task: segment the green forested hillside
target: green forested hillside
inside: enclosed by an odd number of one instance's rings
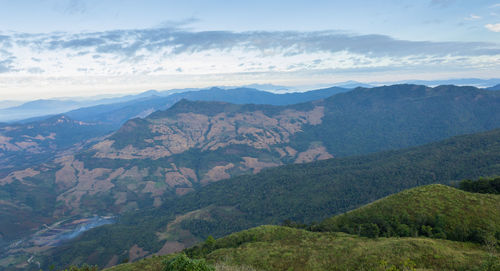
[[[393,85],[371,88],[358,88],[350,92],[337,94],[324,100],[326,110],[323,122],[328,125],[319,125],[307,127],[303,133],[298,133],[290,145],[295,148],[300,148],[302,143],[311,138],[323,142],[328,151],[337,157],[366,153],[390,149],[397,149],[441,140],[452,136],[497,128],[500,117],[500,111],[487,109],[495,106],[500,97],[498,92],[480,90],[474,87],[461,87],[450,85],[444,85],[432,88],[420,85]]]
[[[414,236],[424,236],[447,239],[458,241],[467,241],[481,243],[485,243],[492,239],[500,239],[500,195],[470,193],[447,186],[441,185],[429,185],[407,190],[376,201],[353,211],[327,219],[313,228],[320,231],[343,232],[371,237]]]
[[[211,235],[218,237],[241,230],[263,224],[279,224],[288,219],[299,222],[319,221],[333,215],[345,212],[378,199],[411,187],[434,183],[449,183],[468,178],[496,175],[500,172],[500,129],[488,132],[456,137],[444,141],[409,149],[348,158],[326,160],[306,164],[285,166],[267,170],[255,175],[246,175],[210,184],[197,192],[188,194],[178,199],[166,202],[161,208],[128,215],[121,217],[118,224],[101,227],[86,233],[76,240],[57,249],[46,261],[62,266],[69,263],[87,262],[104,266],[114,256],[122,260],[130,256],[123,248],[131,248],[136,244],[145,251],[152,253],[157,251],[168,242],[188,246]],[[93,251],[99,251],[99,254],[89,258]]]

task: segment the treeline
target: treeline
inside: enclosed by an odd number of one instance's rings
[[[482,178],[478,180],[464,180],[459,183],[459,188],[465,191],[477,193],[490,194],[500,194],[500,177],[496,177],[494,178]]]
[[[412,189],[385,198],[355,210],[326,220],[319,224],[306,227],[311,230],[316,231],[343,232],[372,238],[381,237],[416,237],[421,236],[458,241],[466,241],[484,244],[500,240],[500,218],[498,214],[500,207],[500,196],[494,195],[470,194],[451,187],[439,185],[431,185]]]

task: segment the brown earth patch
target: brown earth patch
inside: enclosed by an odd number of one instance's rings
[[[177,172],[169,172],[165,173],[165,182],[171,187],[175,187],[180,185],[187,186],[192,186],[191,182],[183,175],[181,173]]]
[[[280,148],[276,147],[275,150],[280,156],[280,158],[282,158],[288,155],[287,154],[282,148]]]
[[[20,149],[19,147],[11,143],[10,140],[13,138],[0,135],[0,150],[11,151],[19,151]]]
[[[155,183],[157,182],[149,181],[147,181],[145,186],[141,192],[144,193],[151,193],[153,198],[154,197],[161,196],[166,190],[166,189],[165,185],[159,186]]]
[[[224,166],[216,166],[211,169],[206,173],[201,182],[204,184],[211,182],[218,181],[224,179],[230,178],[230,174],[229,174],[225,171],[234,167],[234,163],[230,163]]]
[[[162,248],[155,254],[160,255],[166,255],[179,252],[186,248],[186,245],[177,241],[166,241]]]
[[[105,266],[104,268],[108,268],[113,266],[117,264],[119,259],[120,258],[116,255],[113,255],[113,256],[108,262]]]
[[[310,148],[306,151],[299,153],[296,160],[295,159],[295,163],[305,163],[314,161],[319,160],[323,160],[333,158],[333,156],[327,152],[325,147],[323,146],[316,146]]]
[[[166,226],[164,231],[156,233],[159,240],[164,240],[168,242],[179,242],[185,247],[189,247],[201,241],[193,235],[190,231],[183,229],[181,225],[184,220],[196,219],[209,220],[211,219],[210,212],[214,207],[205,208],[189,212],[182,215],[177,215],[175,219]],[[174,247],[165,247],[164,252],[177,247],[177,245]],[[168,244],[172,246],[172,243]]]
[[[54,140],[56,135],[56,133],[51,133],[47,136],[44,136],[40,134],[39,134],[34,137],[26,135],[23,135],[23,137],[31,139],[34,139],[40,141],[44,141],[48,139],[50,139]]]
[[[195,190],[192,188],[176,188],[176,194],[181,196],[193,191]]]
[[[98,151],[98,152],[107,153],[112,151],[113,150],[112,147],[111,147],[114,142],[113,140],[105,140],[95,144],[92,148],[92,149]]]
[[[130,145],[129,145],[122,149],[118,150],[114,149],[111,145],[115,142],[111,140],[106,140],[93,146],[92,149],[97,151],[93,157],[99,158],[118,159],[122,159],[126,160],[135,159],[147,158],[158,159],[163,157],[170,156],[172,153],[167,149],[164,146],[158,145],[154,147],[149,147],[142,149],[138,149]]]
[[[146,176],[148,175],[148,171],[150,171],[146,168],[145,168],[141,170],[136,166],[133,167],[127,170],[120,176],[119,177],[120,179],[129,178],[136,180],[141,180]]]
[[[97,194],[97,193],[109,191],[114,185],[111,181],[124,173],[124,168],[119,168],[114,171],[110,169],[98,168],[91,170],[84,169],[82,162],[76,160],[73,162],[73,166],[78,172],[76,186],[59,195],[57,198],[58,201],[64,201],[67,207],[68,207],[74,211],[79,208],[82,196],[86,194],[93,195]],[[107,173],[108,177],[104,177]]]
[[[254,174],[259,173],[263,168],[274,167],[278,166],[281,164],[270,162],[264,162],[260,161],[256,158],[248,157],[242,157],[244,161],[242,164],[242,165],[248,169],[252,169]]]
[[[193,182],[198,182],[198,179],[196,174],[194,170],[189,168],[182,167],[178,170],[180,170],[181,174],[187,177]]]
[[[116,192],[114,196],[115,201],[114,203],[115,205],[119,205],[125,203],[127,200],[127,192]]]
[[[92,185],[92,189],[88,191],[90,195],[94,195],[94,194],[107,191],[111,189],[115,185],[110,181],[112,180],[123,174],[125,170],[122,168],[118,168],[107,177],[106,179],[102,180],[95,180],[94,184]],[[101,169],[103,173],[108,171],[108,169]],[[96,174],[103,175],[99,173],[98,173]]]
[[[39,152],[41,151],[39,147],[38,149],[38,145],[36,142],[30,141],[22,141],[20,142],[16,142],[15,144],[23,150],[25,150],[31,152]]]
[[[41,172],[30,168],[22,170],[18,171],[15,171],[11,173],[7,176],[1,179],[0,180],[0,185],[10,184],[16,180],[17,180],[26,185],[24,178],[31,177],[33,177],[39,174]]]
[[[153,206],[156,207],[157,207],[161,206],[162,202],[162,201],[160,197],[155,197],[153,202]]]
[[[210,219],[210,210],[214,208],[212,207],[209,207],[205,208],[189,212],[182,215],[177,215],[174,221],[170,222],[167,226],[166,230],[168,231],[172,231],[176,228],[180,227],[180,223],[185,220],[190,219],[206,219],[206,220]]]
[[[59,188],[62,189],[67,189],[75,184],[77,180],[76,171],[74,167],[72,165],[74,156],[67,156],[57,160],[56,162],[62,163],[65,166],[56,172],[55,177],[55,181]]]
[[[287,146],[286,148],[285,146],[285,149],[287,152],[289,156],[294,157],[296,156],[297,152],[296,150],[291,147]]]
[[[148,254],[149,252],[144,250],[141,248],[136,244],[134,246],[130,248],[129,253],[129,261],[132,262],[138,259],[142,258]]]

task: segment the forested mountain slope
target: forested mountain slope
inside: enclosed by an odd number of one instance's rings
[[[258,105],[239,105],[226,103],[181,100],[170,109],[156,112],[145,118],[132,119],[109,137],[80,151],[59,153],[56,159],[37,165],[5,172],[0,179],[2,194],[0,207],[8,209],[4,238],[10,241],[27,229],[18,225],[34,226],[44,224],[39,222],[34,225],[21,223],[28,213],[35,221],[54,222],[68,216],[87,214],[116,214],[161,205],[169,200],[199,189],[209,183],[239,175],[259,172],[263,169],[291,163],[298,163],[413,146],[446,138],[450,136],[500,127],[500,93],[482,90],[472,87],[443,86],[432,88],[415,85],[397,85],[368,89],[360,88],[321,100],[286,106]],[[374,193],[372,199],[381,196]]]
[[[308,223],[322,220],[335,214],[339,214],[405,189],[417,186],[435,183],[448,184],[462,179],[496,175],[500,173],[500,129],[488,132],[457,137],[423,146],[408,149],[347,158],[332,159],[305,164],[291,165],[266,170],[258,174],[241,176],[211,184],[198,191],[174,200],[167,201],[159,208],[123,216],[117,224],[91,230],[75,241],[56,249],[46,261],[60,264],[69,263],[75,259],[94,264],[106,265],[113,258],[122,259],[130,257],[128,251],[124,253],[124,246],[136,251],[138,247],[147,254],[159,251],[163,253],[170,252],[192,245],[210,235],[217,237],[262,224],[279,224],[286,220]],[[95,250],[100,251],[98,258],[88,256]]]

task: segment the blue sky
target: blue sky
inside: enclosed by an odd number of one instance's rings
[[[421,0],[407,1],[300,1],[296,0],[282,1],[208,1],[187,1],[43,0],[0,0],[0,99],[33,98],[60,96],[82,96],[109,93],[139,92],[148,89],[159,89],[264,83],[294,86],[324,84],[353,80],[368,82],[413,79],[442,79],[466,77],[492,78],[500,74],[500,1]]]

